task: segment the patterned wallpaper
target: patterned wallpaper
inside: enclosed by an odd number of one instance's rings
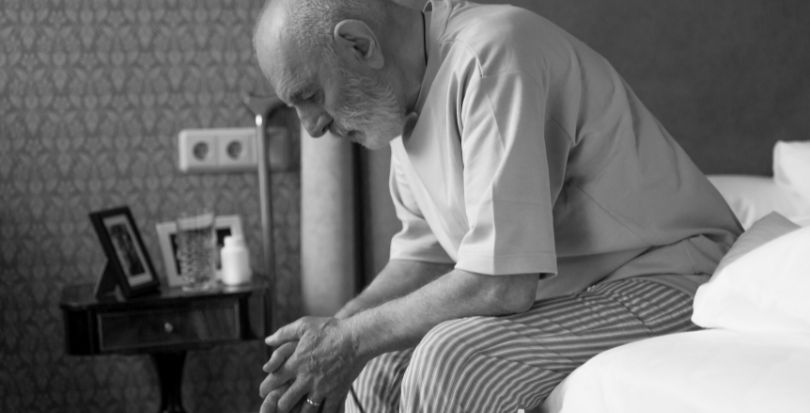
[[[86,213],[124,204],[130,206],[157,269],[162,272],[162,264],[154,224],[173,218],[190,205],[213,202],[218,213],[241,215],[254,262],[261,263],[257,179],[253,173],[183,175],[176,170],[176,136],[182,128],[252,126],[252,117],[239,100],[242,92],[263,88],[250,43],[253,20],[262,0],[0,0],[0,412],[140,412],[157,410],[159,399],[156,376],[148,356],[77,357],[64,355],[62,322],[58,303],[62,288],[67,284],[93,282],[103,267],[104,257]],[[247,343],[191,352],[185,365],[184,405],[193,412],[244,412],[258,409],[257,387],[265,354],[261,343]],[[297,276],[299,263],[299,172],[295,170],[273,173],[277,287],[273,317],[277,323],[293,319],[299,313]],[[275,122],[295,126],[289,116]]]

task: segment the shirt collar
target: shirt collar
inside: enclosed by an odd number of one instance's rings
[[[428,93],[441,63],[439,53],[439,44],[444,32],[451,8],[451,5],[445,0],[428,0],[422,10],[425,20],[425,42],[427,49],[427,61],[425,71],[417,98],[417,102],[413,112],[408,114],[403,132],[403,136],[408,136],[416,123]]]

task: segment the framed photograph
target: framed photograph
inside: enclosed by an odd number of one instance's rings
[[[166,274],[167,284],[171,287],[176,287],[184,285],[187,282],[179,277],[179,262],[177,256],[177,223],[173,221],[158,223],[156,229],[160,246]],[[225,237],[233,235],[243,235],[241,220],[238,215],[215,216],[215,230],[217,246],[216,251],[216,276],[221,279],[221,262],[219,253],[223,246]]]
[[[89,216],[107,258],[107,266],[102,277],[110,277],[115,278],[122,295],[127,298],[144,294],[158,290],[160,283],[133,217],[128,207],[119,207],[103,211],[91,212]],[[111,280],[107,279],[107,284],[111,283]],[[98,284],[104,284],[103,280]]]

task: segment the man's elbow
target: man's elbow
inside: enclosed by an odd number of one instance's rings
[[[538,277],[536,274],[522,274],[520,275],[498,276],[493,281],[493,288],[489,288],[487,300],[491,305],[492,310],[500,314],[509,314],[525,312],[530,309],[535,300]]]

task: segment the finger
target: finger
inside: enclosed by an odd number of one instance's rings
[[[282,395],[286,392],[290,385],[286,385],[277,388],[269,392],[263,401],[261,409],[261,413],[274,413],[278,412],[278,401]]]
[[[323,400],[322,406],[319,412],[324,413],[339,413],[344,411],[344,407],[348,396],[348,390],[343,391],[335,390],[337,391],[330,392],[324,401]],[[353,404],[353,401],[350,402]]]
[[[340,413],[344,412],[346,396],[340,397],[332,397],[330,394],[330,397],[324,400],[323,405],[320,412],[325,413]]]
[[[278,400],[285,389],[277,389],[271,392],[265,397],[263,402],[260,408],[260,413],[276,413]]]
[[[298,377],[281,397],[278,402],[278,407],[280,412],[289,412],[298,401],[303,400],[309,391],[309,386],[306,380]]]
[[[275,350],[273,352],[268,362],[263,365],[262,370],[267,373],[270,373],[275,371],[282,366],[287,359],[294,353],[297,343],[298,342],[289,342],[282,345]]]
[[[289,383],[294,377],[294,373],[282,368],[277,370],[274,372],[267,375],[260,385],[260,397],[264,398],[273,391]]]
[[[326,412],[329,410],[325,410],[326,400],[322,398],[315,396],[311,393],[312,394],[305,395],[304,400],[300,413],[317,413]]]
[[[299,338],[299,332],[303,324],[304,317],[294,322],[281,327],[265,339],[265,344],[276,347],[286,342],[296,340]]]

